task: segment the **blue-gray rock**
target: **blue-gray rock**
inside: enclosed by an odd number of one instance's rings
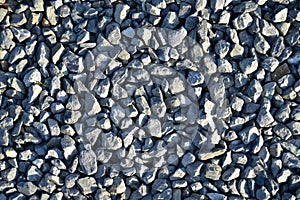
[[[243,59],[243,60],[239,62],[239,67],[241,68],[245,75],[251,74],[255,71],[257,70],[258,66],[258,62],[256,58],[247,58]]]
[[[263,36],[263,34],[262,36],[259,32],[258,34],[256,34],[254,41],[254,46],[256,51],[261,54],[266,54],[269,49],[270,49],[270,45],[269,44]]]
[[[85,178],[81,178],[77,180],[77,184],[80,189],[84,195],[87,195],[93,193],[97,188],[97,184],[95,178],[91,177],[83,177]]]
[[[62,60],[62,64],[67,67],[68,70],[72,72],[79,73],[80,73],[84,70],[83,59],[83,58],[78,56],[74,53],[72,51],[68,51],[63,57]]]
[[[270,194],[267,189],[263,186],[261,188],[256,191],[256,198],[259,199],[267,199],[265,200],[270,199]]]
[[[243,13],[233,20],[233,26],[234,26],[236,30],[241,30],[245,29],[250,26],[253,21],[253,19],[249,13]]]
[[[267,127],[274,122],[274,119],[270,112],[265,109],[261,109],[259,112],[257,117],[256,120],[260,127]]]
[[[84,174],[89,175],[95,174],[97,171],[97,162],[95,153],[91,150],[83,150],[80,152],[79,159],[79,163]]]
[[[16,62],[18,60],[24,58],[24,57],[26,54],[23,47],[21,46],[16,46],[11,53],[8,60],[8,63],[12,64]]]
[[[204,175],[207,179],[215,180],[219,180],[221,176],[222,170],[223,169],[219,166],[215,164],[207,163],[209,164],[206,164]]]
[[[274,72],[277,67],[279,66],[279,62],[276,58],[272,57],[267,57],[266,60],[265,58],[261,64],[262,67],[266,70],[272,72]]]
[[[130,7],[126,4],[117,4],[115,7],[114,15],[114,19],[117,23],[121,24],[123,21],[124,20],[125,20],[128,13],[130,9]]]
[[[162,23],[162,27],[164,28],[173,29],[179,24],[179,20],[176,12],[169,11],[171,12],[168,12],[164,19]]]
[[[22,42],[32,36],[31,35],[31,34],[29,30],[25,29],[18,29],[14,27],[11,27],[11,29],[14,35],[20,43],[21,42]]]
[[[19,192],[27,196],[31,196],[31,195],[35,194],[38,188],[38,187],[31,182],[20,182],[17,184],[17,188]]]
[[[230,45],[230,43],[229,43],[224,40],[220,40],[215,46],[215,50],[216,54],[218,54],[219,55],[221,59],[225,57],[229,51]]]

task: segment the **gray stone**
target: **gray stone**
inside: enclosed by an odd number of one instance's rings
[[[11,29],[14,35],[20,43],[21,42],[22,42],[32,36],[31,35],[31,34],[29,30],[25,29],[18,29],[14,27],[11,27]]]
[[[185,28],[181,27],[181,28],[176,30],[172,30],[168,32],[168,44],[172,47],[176,47],[183,42],[185,38],[187,35],[187,30],[186,32]]]
[[[9,57],[8,62],[8,63],[12,64],[16,62],[18,60],[24,58],[24,57],[26,54],[23,47],[19,46],[16,46],[12,51]]]
[[[90,39],[90,33],[84,30],[83,30],[79,32],[76,40],[77,44],[82,44],[88,42]]]
[[[109,78],[107,78],[103,80],[99,82],[99,83],[95,91],[97,95],[101,98],[106,98],[108,95],[110,87],[110,82]]]
[[[265,39],[259,32],[258,34],[256,34],[254,41],[254,46],[257,52],[261,54],[266,54],[269,49],[270,49],[270,45],[269,44]]]
[[[42,0],[34,0],[33,2],[33,6],[34,6],[33,10],[39,12],[44,11],[44,1]]]
[[[4,129],[1,128],[0,131],[0,145],[4,146],[8,146],[9,142],[9,135],[8,130]]]
[[[197,159],[196,158],[192,153],[189,152],[185,154],[182,159],[181,162],[185,168],[187,166],[190,164],[195,163],[193,162]]]
[[[74,124],[79,120],[81,116],[81,112],[80,111],[76,111],[70,110],[67,109],[64,114],[64,123],[69,124]]]
[[[79,163],[82,169],[84,174],[89,175],[95,174],[97,171],[97,163],[96,156],[94,152],[90,150],[82,150],[80,153],[79,159]]]
[[[113,179],[113,183],[110,189],[110,192],[114,194],[123,194],[126,190],[126,186],[124,180],[120,177],[116,177]]]
[[[46,11],[46,15],[48,20],[52,26],[53,26],[57,25],[58,19],[57,15],[55,11],[55,7],[53,6],[47,6]]]
[[[190,164],[186,167],[186,171],[190,176],[195,177],[200,176],[201,172],[201,171],[203,164],[202,162],[197,161],[195,162]]]
[[[241,30],[245,29],[250,26],[253,20],[253,19],[249,13],[243,13],[233,20],[233,25],[237,30]]]
[[[274,122],[274,119],[270,112],[265,109],[261,109],[259,112],[257,117],[256,120],[260,127],[267,127]]]
[[[117,4],[115,7],[114,15],[114,19],[117,23],[121,24],[123,20],[125,20],[128,13],[130,9],[130,7],[126,4]]]
[[[102,134],[101,135],[101,139],[102,145],[105,149],[106,150],[117,150],[121,148],[122,146],[122,141],[120,137],[113,135],[110,133],[104,133]]]
[[[255,127],[250,126],[248,127],[247,127],[238,133],[241,139],[245,145],[249,144],[250,143],[256,139],[260,134],[257,128]]]
[[[289,169],[282,169],[282,171],[278,174],[277,178],[277,182],[280,184],[281,183],[287,182],[287,181],[292,174],[292,171]]]
[[[147,13],[148,13],[155,16],[160,16],[161,12],[161,9],[157,7],[152,5],[153,4],[147,3],[146,4],[146,9]]]
[[[224,40],[220,40],[215,46],[215,50],[216,54],[218,54],[219,55],[221,59],[225,57],[229,51],[230,45],[230,43],[229,43]]]
[[[282,161],[283,165],[291,169],[296,169],[298,168],[300,163],[300,159],[294,155],[289,152],[285,152],[287,153],[283,153],[282,157]]]
[[[284,8],[282,9],[275,14],[273,20],[274,23],[285,22],[287,18],[288,14],[288,8]]]
[[[275,159],[272,161],[271,168],[272,174],[276,177],[281,169],[282,169],[282,161],[279,159]]]
[[[284,42],[284,38],[281,36],[277,38],[276,39],[274,43],[272,43],[270,52],[273,57],[279,57],[282,53],[285,47]]]
[[[262,67],[266,70],[272,72],[274,72],[277,67],[279,66],[279,62],[276,58],[272,57],[267,57],[261,64]]]
[[[46,124],[39,122],[34,122],[33,125],[38,133],[39,133],[40,137],[44,140],[48,140],[50,136],[49,131],[46,125]]]
[[[277,158],[281,156],[283,152],[283,150],[280,144],[279,143],[275,143],[271,145],[270,145],[269,149],[271,156],[275,157]]]
[[[234,5],[233,11],[237,13],[249,13],[255,11],[257,9],[258,5],[256,2],[248,1],[244,1],[246,2],[242,2],[238,4],[235,7]]]
[[[118,24],[116,23],[111,23],[107,26],[106,31],[106,35],[107,39],[110,43],[114,45],[118,45],[120,43],[121,35],[120,28]]]
[[[110,118],[116,125],[120,125],[119,124],[123,118],[124,118],[126,113],[124,109],[125,108],[123,108],[119,105],[115,105],[117,106],[113,106],[110,113]]]
[[[169,80],[169,86],[170,90],[172,93],[173,94],[177,94],[182,92],[186,90],[185,86],[185,82],[179,77],[174,77],[176,78],[171,78],[173,79]]]
[[[56,46],[55,44],[51,51],[52,52],[52,56],[51,57],[54,64],[56,64],[60,59],[65,49],[63,45],[61,43],[57,43]]]
[[[219,166],[215,164],[208,163],[207,165],[206,163],[206,166],[204,174],[205,177],[212,180],[219,180],[221,176],[222,168]]]
[[[101,110],[100,104],[99,104],[97,100],[90,92],[86,92],[85,95],[85,111],[88,115],[89,116],[93,116],[100,112]]]
[[[164,179],[156,179],[153,184],[152,187],[153,190],[155,191],[162,192],[171,186],[170,185],[170,184],[168,180]]]
[[[161,123],[159,119],[155,118],[154,119],[153,117],[149,119],[145,126],[146,128],[147,133],[154,137],[158,137],[158,138],[162,137],[162,133],[163,135],[161,128]]]
[[[262,35],[269,37],[277,37],[279,34],[279,32],[273,24],[263,19],[264,20],[261,20],[260,24],[262,28],[261,27],[262,32],[261,30]]]
[[[267,189],[263,186],[261,188],[256,191],[256,198],[259,199],[267,199],[265,200],[270,199],[270,194]]]
[[[49,119],[47,120],[50,131],[51,136],[58,136],[60,133],[60,129],[58,124],[56,120],[52,119]]]
[[[256,58],[247,58],[245,59],[244,59],[240,62],[239,63],[240,68],[241,68],[245,75],[251,74],[255,71],[257,70],[258,66],[258,62]]]
[[[41,170],[39,169],[34,165],[30,165],[30,166],[27,171],[27,180],[30,181],[37,182],[42,178],[43,174]]]
[[[288,63],[291,64],[297,65],[300,64],[300,51],[296,51],[288,60]]]
[[[78,56],[74,53],[71,51],[69,51],[63,56],[62,61],[63,66],[66,66],[68,70],[75,73],[79,73],[83,71],[84,67],[83,62],[83,58]]]
[[[80,189],[84,195],[90,194],[94,192],[97,188],[97,184],[95,178],[91,177],[83,177],[85,178],[81,178],[77,180],[77,184]]]
[[[37,189],[38,189],[36,185],[35,185],[31,182],[20,182],[17,184],[17,188],[19,192],[27,196],[30,196],[36,193]]]
[[[162,61],[169,61],[170,57],[170,52],[171,48],[167,46],[162,46],[164,47],[160,47],[157,52],[158,59]]]
[[[208,193],[206,194],[210,200],[224,200],[228,198],[223,194],[217,193],[216,193]]]
[[[65,134],[64,138],[61,139],[61,146],[63,150],[63,154],[65,159],[68,160],[69,160],[76,155],[77,151],[75,144],[76,144],[75,142],[70,136],[66,135]]]
[[[40,67],[47,67],[48,63],[49,65],[50,54],[50,50],[48,46],[43,42],[41,42],[38,46],[36,53],[36,55],[37,61]]]
[[[246,91],[246,93],[248,96],[249,97],[254,101],[252,102],[257,102],[257,101],[261,95],[263,91],[263,88],[262,87],[258,81],[254,79],[255,80],[251,81],[249,86]]]
[[[164,19],[162,23],[162,27],[164,28],[173,29],[179,24],[179,20],[176,12],[170,12],[172,11],[168,12]]]
[[[81,108],[81,104],[80,103],[77,95],[70,95],[69,99],[68,100],[66,105],[66,109],[75,110],[79,110]]]
[[[4,8],[0,8],[0,23],[3,21],[6,16],[6,15],[8,11],[8,10]]]
[[[281,123],[277,124],[273,129],[273,132],[282,139],[285,140],[287,140],[291,138],[292,137],[292,133],[291,132],[287,127],[287,126]]]

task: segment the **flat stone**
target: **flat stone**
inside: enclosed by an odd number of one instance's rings
[[[63,150],[63,154],[65,159],[68,160],[69,160],[77,154],[77,150],[75,145],[77,144],[75,142],[70,136],[66,135],[65,134],[64,138],[61,139],[61,143],[60,141]]]
[[[200,153],[198,154],[198,158],[201,160],[208,160],[224,154],[226,151],[226,149],[218,149],[214,150],[210,152],[204,153]]]
[[[185,28],[181,27],[181,28],[176,30],[172,30],[167,33],[169,33],[168,36],[168,44],[172,47],[176,47],[183,42],[183,41],[187,35],[187,30],[186,32]]]
[[[96,156],[94,152],[90,150],[82,150],[80,153],[79,159],[79,163],[82,169],[84,174],[89,175],[95,174],[97,171],[97,163]]]
[[[101,109],[100,105],[95,97],[91,93],[87,92],[85,94],[85,111],[89,116],[93,116],[100,112],[101,110]]]

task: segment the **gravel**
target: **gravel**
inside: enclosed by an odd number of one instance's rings
[[[41,0],[9,2],[0,1],[0,23],[3,28],[0,35],[0,199],[299,199],[300,133],[299,81],[300,71],[299,27],[300,15],[298,1],[272,0],[243,1],[205,0],[185,1],[163,0],[141,1],[66,1],[46,2]]]

